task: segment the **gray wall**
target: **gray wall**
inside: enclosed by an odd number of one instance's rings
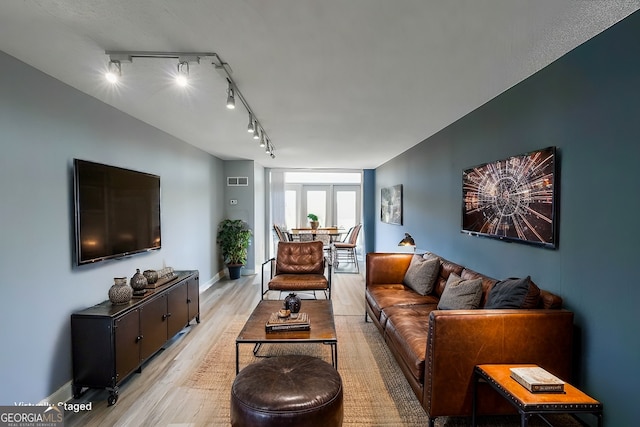
[[[247,264],[243,267],[242,274],[254,274],[256,270],[256,262],[262,262],[262,250],[264,238],[264,214],[263,210],[264,202],[263,168],[252,161],[246,160],[224,161],[225,185],[225,197],[224,204],[225,218],[234,219],[241,219],[247,223],[253,234],[247,257]],[[226,186],[226,177],[248,177],[249,186]],[[231,199],[238,201],[235,205],[230,204]],[[224,268],[221,257],[220,266]]]
[[[70,335],[69,320],[72,312],[105,300],[114,276],[132,276],[136,269],[160,268],[165,265],[180,269],[199,269],[202,284],[218,273],[218,252],[215,241],[216,225],[223,216],[223,162],[218,159],[126,115],[0,52],[0,234],[0,341],[3,347],[0,357],[0,405],[12,405],[16,402],[38,403],[71,379]],[[72,268],[72,158],[80,158],[161,175],[162,250],[82,268]]]
[[[640,339],[638,335],[640,287],[637,271],[638,217],[640,210],[640,179],[637,172],[640,155],[640,54],[637,43],[640,38],[640,13],[636,13],[437,134],[376,169],[376,206],[380,204],[380,187],[404,184],[404,226],[393,226],[376,221],[376,250],[385,250],[397,244],[405,231],[413,235],[419,248],[431,250],[451,260],[497,278],[530,275],[539,286],[562,295],[567,308],[575,311],[578,341],[575,349],[578,361],[575,381],[589,393],[604,403],[606,425],[617,426],[635,425],[640,416],[636,378],[640,378]],[[461,172],[468,167],[553,145],[557,146],[560,159],[560,200],[559,249],[550,250],[461,234]]]

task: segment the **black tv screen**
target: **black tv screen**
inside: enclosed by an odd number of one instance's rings
[[[160,177],[150,174],[83,160],[74,159],[75,260],[77,265],[87,264],[114,258],[117,258],[161,248],[160,197]]]
[[[556,151],[555,147],[549,147],[531,152],[476,166],[463,171],[463,196],[462,231],[468,234],[553,248],[557,248],[557,203],[556,198],[558,177]]]

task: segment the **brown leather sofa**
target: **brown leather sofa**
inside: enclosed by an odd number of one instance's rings
[[[429,417],[429,425],[433,427],[437,416],[470,416],[472,411],[473,370],[475,365],[493,363],[507,364],[526,363],[538,364],[562,379],[571,380],[573,313],[562,308],[562,298],[541,289],[538,305],[535,309],[483,309],[489,292],[498,281],[440,257],[440,269],[432,293],[423,296],[403,284],[403,279],[414,254],[392,253],[368,253],[366,259],[366,321],[369,317],[380,331],[409,383]],[[482,296],[479,310],[438,310],[437,305],[451,272],[465,279],[482,278]],[[480,384],[478,391],[478,413],[482,415],[514,413],[513,407],[485,384]]]

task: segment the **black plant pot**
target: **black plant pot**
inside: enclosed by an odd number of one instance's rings
[[[232,265],[227,265],[229,272],[229,277],[231,280],[235,280],[240,278],[241,274],[241,268],[244,266],[241,264],[234,264]]]

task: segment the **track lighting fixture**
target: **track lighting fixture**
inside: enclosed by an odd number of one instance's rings
[[[177,68],[176,82],[179,86],[184,87],[188,85],[189,75],[189,65],[188,61],[182,61],[178,63]]]
[[[121,75],[121,62],[118,60],[110,60],[106,74],[105,72],[105,77],[108,82],[114,84],[118,82]]]
[[[250,133],[253,133],[255,128],[255,124],[253,118],[251,114],[249,114],[249,122],[247,127],[247,131]]]
[[[274,149],[273,145],[272,145],[271,141],[267,140],[266,142],[266,146],[267,148],[266,153],[273,159],[275,158]]]
[[[232,83],[228,79],[228,88],[227,92],[228,94],[227,101],[226,105],[228,109],[235,109],[235,98],[234,91]]]
[[[198,64],[203,60],[207,60],[221,76],[225,78],[228,84],[226,105],[228,109],[235,109],[237,98],[245,108],[249,116],[247,131],[252,134],[253,139],[259,140],[260,147],[265,147],[265,152],[275,159],[274,147],[248,103],[239,90],[232,77],[232,71],[230,65],[222,60],[216,52],[168,52],[146,51],[105,51],[109,57],[109,61],[105,78],[112,83],[116,83],[121,76],[121,66],[122,62],[132,63],[134,58],[157,58],[162,59],[173,58],[178,60],[177,68],[176,81],[180,86],[187,86],[189,82],[189,66],[194,63]]]
[[[266,149],[265,152],[273,159],[275,158],[274,149],[274,148],[270,141],[267,141],[266,145]]]

